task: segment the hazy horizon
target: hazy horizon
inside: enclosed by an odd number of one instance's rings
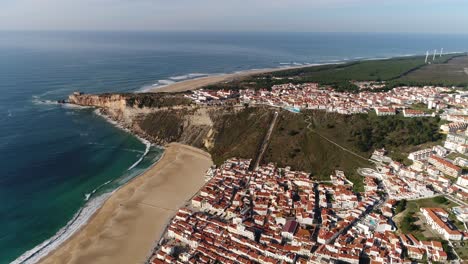
[[[80,1],[64,0],[0,0],[0,30],[5,31],[149,31],[214,32],[318,32],[342,33],[346,32],[369,33],[421,33],[468,34],[468,15],[468,2],[461,0],[416,0],[410,1],[396,0],[391,2],[380,0],[325,0],[312,1],[300,0],[278,1],[257,0],[229,2],[210,0],[191,1],[185,0],[168,1],[158,0],[84,0]]]

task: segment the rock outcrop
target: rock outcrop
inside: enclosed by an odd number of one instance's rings
[[[271,110],[262,107],[248,108],[241,106],[202,106],[194,104],[180,94],[112,94],[90,95],[76,93],[68,97],[68,103],[84,106],[90,106],[98,108],[101,113],[142,137],[156,144],[163,145],[172,142],[178,142],[207,150],[212,154],[215,162],[221,162],[232,156],[250,158],[254,156],[266,130],[272,114]]]

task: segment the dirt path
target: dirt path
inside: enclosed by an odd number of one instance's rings
[[[366,161],[375,162],[371,160],[360,155],[356,153],[351,150],[344,147],[335,142],[336,141],[331,140],[317,132],[311,128],[312,122],[310,116],[307,116],[305,120],[305,121],[308,125],[307,124],[307,129],[316,134],[330,143],[347,152],[357,157]]]
[[[263,158],[263,156],[270,141],[271,136],[274,128],[277,122],[278,115],[279,115],[278,111],[275,111],[273,119],[270,125],[270,127],[263,141],[260,152],[257,158],[256,159],[255,166],[254,164],[253,170],[256,170],[258,167],[260,163]]]

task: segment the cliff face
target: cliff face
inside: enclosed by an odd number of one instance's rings
[[[102,113],[138,134],[156,144],[163,145],[172,142],[178,142],[204,149],[211,153],[215,162],[220,163],[229,157],[253,158],[268,126],[273,112],[266,108],[258,107],[254,108],[219,106],[202,106],[193,104],[181,95],[161,94],[114,94],[92,95],[74,94],[69,97],[69,103],[85,106],[91,106],[99,108]]]
[[[211,113],[216,110],[213,108],[196,106],[182,96],[154,94],[112,94],[90,95],[75,93],[68,97],[69,103],[84,106],[90,106],[99,108],[102,113],[126,127],[141,136],[146,138],[155,143],[163,145],[172,142],[179,142],[201,148],[210,149],[213,144],[213,122]]]

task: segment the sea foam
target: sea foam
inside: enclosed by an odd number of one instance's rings
[[[42,258],[46,256],[68,239],[83,226],[85,225],[94,214],[102,205],[106,200],[113,193],[106,193],[88,201],[85,206],[76,213],[72,219],[68,222],[66,226],[59,230],[54,236],[28,251],[11,263],[13,264],[31,264],[36,263]]]

